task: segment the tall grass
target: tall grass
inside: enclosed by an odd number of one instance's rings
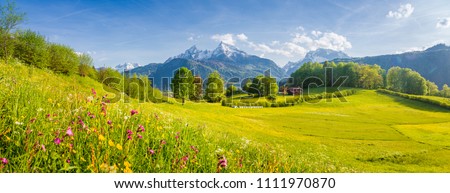
[[[0,164],[0,172],[289,172],[302,170],[288,162],[288,155],[274,147],[253,142],[244,138],[237,139],[208,131],[205,127],[189,125],[186,121],[178,119],[169,114],[150,109],[140,109],[139,104],[134,101],[130,103],[109,103],[101,85],[89,78],[54,74],[52,72],[16,64],[8,65],[0,64],[0,147],[0,158],[8,161]]]

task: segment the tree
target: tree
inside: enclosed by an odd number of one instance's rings
[[[427,83],[426,79],[422,77],[419,73],[408,68],[393,67],[388,71],[387,76],[387,88],[395,91],[400,92],[411,94],[423,95],[428,93],[429,88],[427,87]]]
[[[440,92],[440,95],[444,97],[450,97],[450,89],[448,85],[446,83],[445,85],[444,83],[443,88]]]
[[[17,41],[16,40],[15,50],[13,55],[24,63],[26,64],[35,66],[39,68],[47,68],[49,59],[49,54],[47,48],[47,43],[44,36],[30,30],[26,30],[24,31],[20,31],[16,33],[16,37]]]
[[[360,65],[359,70],[358,68],[359,83],[359,87],[367,89],[373,89],[378,88],[383,86],[383,78],[381,74],[380,73],[380,67],[377,65],[372,65],[374,66],[368,65]]]
[[[209,75],[207,81],[205,93],[205,97],[208,101],[209,102],[219,102],[222,100],[224,91],[224,82],[221,77],[219,73],[216,71],[215,71],[210,74]]]
[[[193,82],[194,78],[191,71],[185,67],[182,67],[175,72],[174,77],[172,80],[172,84],[171,85],[173,93],[175,98],[181,99],[183,106],[185,103],[185,99],[188,99],[190,95],[191,91],[193,87]]]
[[[191,97],[192,100],[199,101],[202,99],[203,95],[203,85],[202,78],[199,76],[195,76],[193,82],[193,87]]]
[[[226,95],[227,97],[231,97],[238,92],[238,88],[236,86],[232,85],[230,85],[226,90]]]
[[[78,55],[79,59],[79,63],[78,70],[79,75],[84,77],[87,76],[93,79],[97,79],[97,73],[94,66],[93,65],[93,60],[91,56],[85,53]]]
[[[58,44],[53,44],[53,43],[49,45],[48,50],[50,59],[49,62],[49,68],[58,73],[62,73],[68,75],[76,73],[78,70],[79,59],[77,54],[75,53],[73,49],[67,46]]]
[[[15,29],[18,25],[24,21],[25,17],[25,13],[19,12],[16,8],[15,2],[13,1],[7,0],[5,5],[0,5],[0,32],[1,50],[0,55],[2,56],[6,63],[8,63],[8,59],[12,56],[12,53],[14,48],[13,44],[13,40],[14,40],[11,33],[10,34],[11,30]]]
[[[278,93],[278,85],[275,78],[271,77],[266,77],[262,78],[262,83],[261,87],[263,87],[263,96],[267,97],[269,100],[274,101],[275,101]]]
[[[433,82],[427,80],[426,82],[427,88],[427,95],[433,96],[438,94],[439,93],[438,86]]]

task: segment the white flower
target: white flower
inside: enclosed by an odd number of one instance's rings
[[[23,125],[23,122],[20,122],[16,121],[15,124],[18,125]]]
[[[36,110],[39,112],[44,111],[42,110],[44,109],[40,108]]]
[[[92,101],[94,98],[92,96],[88,96],[90,97],[87,97],[88,102]]]

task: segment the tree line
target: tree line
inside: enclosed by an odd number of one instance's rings
[[[450,97],[450,88],[445,83],[440,91],[438,87],[434,82],[427,80],[414,70],[408,68],[392,67],[387,72],[379,66],[377,65],[360,64],[352,62],[340,62],[337,64],[333,62],[315,63],[310,62],[304,64],[290,76],[295,80],[294,85],[304,88],[308,87],[308,85],[315,84],[318,86],[322,86],[333,87],[339,80],[339,78],[345,77],[345,81],[339,86],[369,89],[386,88],[393,91],[418,95],[430,95],[435,96]]]

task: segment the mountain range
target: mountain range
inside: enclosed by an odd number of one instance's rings
[[[440,88],[444,84],[450,84],[450,47],[443,44],[439,44],[422,51],[417,51],[386,55],[361,57],[350,57],[343,52],[326,49],[318,49],[307,53],[304,58],[296,62],[290,62],[282,68],[276,65],[272,60],[248,54],[234,46],[222,42],[213,50],[200,50],[196,46],[192,46],[183,53],[169,58],[163,63],[153,63],[143,66],[136,64],[127,63],[116,66],[116,69],[124,69],[125,72],[147,75],[153,78],[154,86],[163,89],[162,78],[167,77],[172,77],[174,72],[181,67],[186,67],[205,80],[210,73],[217,70],[225,80],[236,77],[241,80],[263,74],[266,70],[270,69],[271,75],[278,78],[288,76],[307,62],[322,62],[326,61],[343,62],[354,62],[368,64],[375,64],[379,65],[386,70],[394,66],[410,68],[418,72],[427,79],[436,83]],[[166,83],[170,82],[169,78]]]
[[[164,63],[155,63],[140,67],[135,68],[130,70],[129,73],[144,74],[149,75],[149,77],[153,78],[154,86],[161,88],[165,87],[162,83],[162,78],[167,77],[172,77],[176,70],[182,67],[186,67],[192,71],[194,75],[199,75],[204,81],[212,71],[218,71],[224,80],[228,80],[231,78],[239,78],[240,80],[264,74],[268,69],[273,77],[282,78],[285,74],[285,72],[271,60],[248,54],[245,52],[231,45],[222,42],[213,50],[199,50],[195,45],[188,49],[183,53],[173,57],[168,58]]]

